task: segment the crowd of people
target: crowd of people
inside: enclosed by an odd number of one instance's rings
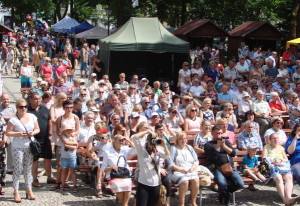
[[[119,81],[111,83],[108,75],[104,73],[104,65],[98,55],[96,46],[84,43],[78,54],[67,39],[58,44],[49,36],[26,40],[22,35],[18,41],[13,41],[8,45],[2,43],[2,71],[11,72],[15,61],[21,61],[21,87],[32,90],[27,95],[23,92],[23,98],[19,99],[14,106],[10,104],[10,97],[8,93],[2,93],[0,111],[0,194],[4,196],[5,174],[13,174],[14,201],[18,203],[22,201],[19,192],[20,175],[24,175],[27,199],[36,200],[31,188],[40,186],[38,168],[38,160],[42,157],[48,184],[53,184],[52,191],[68,191],[70,174],[73,185],[72,192],[78,192],[76,169],[79,165],[87,163],[93,167],[96,175],[96,196],[102,199],[103,179],[109,179],[109,187],[116,195],[121,205],[126,206],[130,200],[133,181],[138,184],[134,202],[138,206],[151,206],[157,203],[162,185],[166,187],[167,205],[170,205],[171,182],[178,186],[180,206],[185,205],[186,192],[190,190],[190,204],[196,206],[196,200],[200,185],[204,183],[199,177],[205,170],[210,179],[214,179],[217,184],[214,188],[219,194],[219,202],[228,205],[232,193],[245,187],[240,174],[250,175],[257,183],[268,184],[272,178],[276,183],[276,189],[284,204],[290,206],[295,204],[300,198],[292,196],[293,184],[293,176],[299,183],[300,179],[300,103],[298,94],[300,90],[300,61],[297,56],[297,50],[287,50],[281,61],[276,52],[262,53],[260,47],[251,53],[243,42],[239,51],[239,60],[230,59],[225,67],[219,61],[217,48],[211,49],[207,47],[193,51],[193,58],[183,63],[178,73],[178,83],[176,88],[171,88],[168,82],[161,82],[134,75],[127,77],[125,73],[119,74]],[[259,150],[275,169],[270,177],[263,176],[258,169],[259,162],[255,154]],[[242,171],[238,171],[232,161],[237,151],[247,151],[248,155],[244,157]],[[134,154],[139,158],[133,180],[128,161]],[[40,154],[33,156],[31,145],[34,139],[39,142],[42,149]],[[199,165],[198,156],[204,152],[209,160],[207,165]],[[55,179],[52,173],[51,162],[52,158],[56,160],[57,173]],[[75,151],[85,142],[86,150],[80,154]],[[287,137],[282,128],[292,128],[291,137]],[[190,134],[194,134],[192,146],[188,144]],[[225,166],[233,169],[230,174],[223,170]],[[75,71],[80,66],[80,77],[76,78]],[[251,184],[248,189],[254,192],[255,186]],[[19,58],[20,49],[26,55]],[[281,119],[282,115],[289,115],[288,119]],[[226,182],[232,179],[232,185]],[[34,87],[32,81],[37,81]],[[86,176],[87,183],[90,178]],[[82,77],[88,77],[87,81]]]

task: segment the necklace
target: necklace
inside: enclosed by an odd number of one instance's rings
[[[186,149],[185,148],[181,150],[180,151],[182,155],[184,161],[187,161],[187,156]],[[184,153],[183,151],[184,150]]]

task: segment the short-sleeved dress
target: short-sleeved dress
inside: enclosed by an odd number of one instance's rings
[[[21,88],[32,88],[32,78],[28,78],[24,76],[21,76]],[[23,73],[26,75],[31,75],[32,72],[31,67],[32,66],[23,67],[22,65]]]
[[[199,162],[196,154],[194,150],[191,146],[187,145],[186,145],[185,149],[181,150],[177,148],[177,146],[172,147],[171,150],[171,164],[174,164],[180,167],[186,168],[187,170],[192,167],[192,166],[195,162]],[[170,180],[176,184],[176,185],[180,185],[182,182],[199,178],[197,170],[193,171],[195,172],[185,174],[178,171],[173,170],[170,176]]]

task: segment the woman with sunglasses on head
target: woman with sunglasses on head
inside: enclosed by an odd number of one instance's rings
[[[112,172],[117,171],[119,167],[125,167],[130,172],[129,164],[128,166],[127,159],[128,157],[136,153],[133,142],[127,137],[120,135],[122,134],[116,134],[112,139],[112,149],[104,151],[103,162],[101,168],[103,172],[105,172],[106,176],[109,180],[109,186],[113,193],[116,193],[117,198],[122,206],[127,206],[131,195],[132,185],[132,180],[129,176],[122,178],[112,178]],[[130,147],[125,146],[129,145]]]
[[[186,108],[186,118],[184,120],[184,130],[185,132],[190,131],[200,131],[200,130],[202,119],[201,117],[198,117],[198,113],[199,111],[197,107],[193,105],[190,105],[190,106]]]
[[[39,133],[40,131],[36,116],[29,113],[27,113],[27,103],[25,99],[19,99],[16,103],[17,110],[16,115],[9,120],[6,131],[6,135],[9,137],[13,137],[11,142],[13,162],[13,179],[14,197],[14,201],[20,204],[21,200],[19,193],[19,186],[20,176],[23,172],[24,175],[26,191],[26,198],[32,200],[36,199],[32,192],[32,180],[33,180],[31,171],[32,167],[33,159],[33,155],[30,149],[30,138],[34,138],[33,136]]]
[[[156,134],[150,129],[148,123],[143,122],[138,125],[137,134],[133,135],[132,137],[136,150],[138,154],[138,159],[139,171],[137,181],[136,206],[152,206],[157,204],[159,196],[161,175],[166,176],[166,171],[161,169],[160,165],[162,161],[169,158],[170,154],[164,140],[157,138],[157,134]]]
[[[281,146],[285,146],[287,139],[286,133],[284,132],[282,128],[284,123],[283,119],[279,117],[275,117],[271,120],[272,126],[272,127],[266,131],[264,135],[265,141],[266,144],[270,144],[270,139],[269,139],[271,134],[276,133],[278,134],[279,142],[279,143]]]
[[[111,147],[110,139],[108,133],[108,131],[104,122],[97,122],[95,125],[96,134],[90,137],[88,141],[87,148],[87,155],[90,159],[95,161],[96,169],[97,173],[96,184],[96,188],[97,190],[96,195],[98,198],[102,198],[102,190],[101,183],[103,179],[104,175],[103,171],[101,169],[101,160],[103,156],[104,151],[109,150]]]
[[[191,70],[189,68],[189,63],[187,62],[183,62],[182,67],[183,68],[179,70],[178,75],[178,84],[180,87],[180,83],[183,82],[185,77],[187,76],[191,76]]]
[[[64,114],[60,116],[56,119],[56,133],[58,137],[56,144],[57,167],[57,185],[52,188],[51,189],[51,190],[55,190],[60,189],[61,179],[61,167],[60,169],[61,147],[63,146],[62,131],[62,125],[67,124],[71,126],[73,128],[75,137],[76,136],[78,136],[80,126],[80,122],[78,117],[76,116],[78,115],[73,114],[73,102],[70,100],[66,100],[62,103],[63,111],[64,109]],[[68,188],[68,184],[64,184],[66,188],[67,186]]]

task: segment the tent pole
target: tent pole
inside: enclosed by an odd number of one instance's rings
[[[109,75],[110,59],[110,49],[108,53],[108,56],[107,60],[108,58],[107,65],[107,75]]]
[[[171,57],[172,65],[172,80],[174,80],[174,66],[175,68],[174,63],[174,54],[173,52]]]

